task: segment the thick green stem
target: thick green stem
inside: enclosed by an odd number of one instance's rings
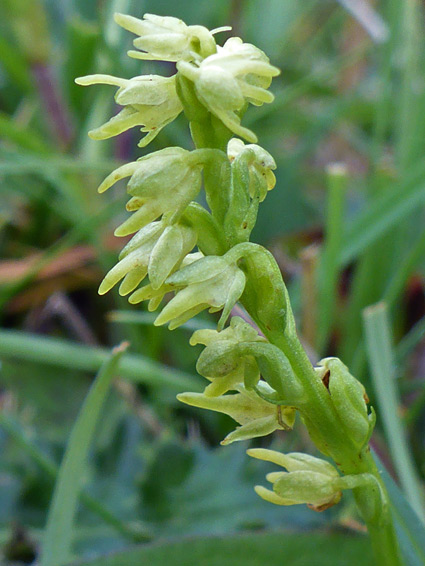
[[[308,409],[310,422],[305,422],[316,442],[316,433],[323,437],[321,441],[327,444],[329,452],[344,474],[350,474],[355,475],[365,473],[373,474],[377,481],[377,485],[366,485],[353,490],[358,509],[367,526],[376,560],[377,566],[403,566],[390,509],[388,494],[375,463],[367,446],[359,455],[345,435],[340,425],[338,416],[333,414],[323,397],[323,392],[328,390],[322,385],[318,383],[312,367],[302,346],[297,338],[288,339],[283,335],[276,345],[280,347],[288,358],[296,375],[303,383],[308,393],[309,399]],[[314,430],[309,429],[313,424]]]

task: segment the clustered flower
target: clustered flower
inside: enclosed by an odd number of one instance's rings
[[[104,192],[123,179],[128,179],[127,190],[130,197],[125,208],[132,214],[114,231],[117,236],[132,236],[121,252],[118,263],[107,273],[98,290],[102,295],[120,282],[120,295],[128,295],[131,305],[147,300],[149,311],[156,310],[167,294],[175,293],[155,319],[155,325],[168,324],[172,331],[204,310],[214,313],[221,311],[216,330],[198,330],[191,338],[191,345],[201,344],[205,347],[198,360],[197,371],[209,381],[202,393],[185,392],[177,397],[186,404],[223,413],[232,417],[239,426],[225,437],[223,444],[259,437],[294,427],[296,411],[305,409],[306,391],[284,351],[262,336],[251,324],[236,316],[225,326],[237,302],[243,298],[264,332],[295,332],[295,324],[281,274],[270,253],[260,246],[248,242],[256,220],[258,205],[275,185],[275,161],[268,152],[256,144],[256,135],[241,124],[241,118],[249,103],[257,106],[274,101],[268,89],[272,80],[279,72],[260,49],[233,36],[222,47],[216,44],[214,34],[227,28],[210,31],[203,26],[189,26],[175,18],[146,14],[142,19],[116,14],[116,23],[137,36],[130,56],[138,59],[176,62],[177,73],[170,77],[147,75],[127,79],[98,74],[76,79],[79,85],[105,84],[118,87],[114,101],[123,108],[106,123],[89,133],[93,139],[104,140],[138,125],[145,134],[138,146],[144,147],[183,111],[190,115],[192,102],[213,123],[226,131],[225,142],[216,145],[228,151],[203,146],[192,151],[173,146],[146,155],[113,171],[100,185],[99,192]],[[328,461],[297,453],[284,455],[270,450],[254,449],[248,455],[279,465],[286,470],[267,474],[272,490],[257,485],[256,491],[263,499],[281,505],[306,503],[318,511],[338,503],[343,491],[375,480],[368,474],[342,477]],[[321,361],[313,374],[322,390],[352,445],[359,451],[367,444],[374,425],[374,412],[369,413],[364,388],[337,358],[328,358]],[[209,211],[196,202],[203,180]],[[191,91],[189,104],[182,85],[187,83]],[[326,455],[326,446],[316,441],[318,448]],[[196,119],[189,117],[193,135]],[[246,144],[231,134],[242,137],[250,143]]]
[[[149,299],[149,309],[157,308],[166,293],[174,291],[177,295],[164,307],[155,324],[168,324],[172,330],[206,308],[212,312],[223,310],[219,323],[220,330],[229,316],[231,310],[244,291],[245,275],[235,262],[226,260],[226,256],[206,257],[193,251],[198,242],[197,227],[185,217],[185,211],[198,195],[202,184],[202,171],[206,164],[202,150],[188,151],[178,147],[170,147],[150,154],[118,168],[103,181],[98,190],[102,193],[122,179],[129,178],[127,188],[130,198],[126,207],[132,214],[114,231],[117,236],[134,235],[121,252],[118,264],[110,270],[100,285],[99,292],[104,294],[121,281],[119,290],[122,295],[130,294],[131,304]],[[189,26],[177,18],[147,14],[141,19],[117,13],[114,18],[118,24],[137,36],[133,43],[136,49],[129,52],[130,56],[138,59],[176,62],[178,74],[169,77],[143,75],[128,79],[101,74],[90,75],[76,80],[81,85],[105,84],[118,87],[114,101],[123,108],[107,122],[88,133],[94,140],[108,139],[138,125],[145,134],[138,146],[144,147],[153,140],[164,127],[175,119],[183,109],[176,85],[179,72],[191,81],[201,104],[233,132],[255,142],[255,136],[240,124],[240,114],[247,102],[257,105],[273,101],[273,96],[267,89],[278,72],[262,51],[238,38],[231,38],[221,47],[216,44],[214,34],[231,28],[221,28],[211,31],[202,26]],[[243,157],[248,161],[250,179],[250,197],[258,196],[261,200],[274,185],[274,161],[266,151],[255,145],[245,146],[241,140],[231,140],[228,157],[230,163]],[[138,288],[148,275],[149,283]]]

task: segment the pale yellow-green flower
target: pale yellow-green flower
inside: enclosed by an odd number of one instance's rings
[[[196,93],[199,99],[205,107],[222,121],[226,127],[236,134],[253,143],[257,141],[256,135],[250,130],[242,126],[239,114],[248,102],[258,106],[273,101],[274,97],[267,89],[270,85],[273,77],[278,75],[280,71],[269,63],[268,57],[259,49],[251,44],[243,43],[240,38],[234,37],[226,41],[223,47],[218,47],[217,52],[198,62],[179,61],[176,66],[180,72],[194,83]]]
[[[341,489],[349,487],[341,484],[341,479],[336,468],[326,461],[303,453],[295,453],[283,454],[269,449],[249,449],[247,452],[249,456],[276,464],[286,469],[288,472],[274,472],[267,474],[266,478],[273,486],[273,491],[261,486],[256,486],[255,490],[258,495],[267,501],[280,505],[307,504],[316,510],[321,511],[339,502],[342,496]]]
[[[165,77],[154,75],[138,76],[128,80],[108,75],[96,74],[76,79],[77,84],[84,86],[96,84],[105,84],[119,87],[115,97],[117,104],[124,107],[120,112],[103,125],[89,132],[91,138],[97,140],[103,140],[117,135],[135,126],[142,126],[141,131],[147,133],[139,143],[139,147],[144,147],[157,136],[161,129],[174,120],[182,110],[182,105],[176,91],[175,76]]]
[[[122,166],[110,174],[99,187],[99,192],[103,192],[123,178],[130,177],[127,187],[127,191],[132,197],[126,206],[129,211],[136,211],[123,224],[116,229],[115,235],[120,236],[131,234],[142,228],[162,215],[166,215],[168,225],[178,220],[191,201],[195,198],[201,189],[202,173],[202,167],[196,151],[191,152],[178,147],[171,147],[150,154],[136,161]]]
[[[180,270],[169,277],[165,282],[177,290],[177,294],[164,308],[155,321],[155,325],[169,324],[169,329],[174,329],[207,308],[212,312],[223,310],[218,326],[222,328],[229,315],[231,310],[242,294],[245,286],[245,275],[235,263],[229,263],[224,256],[207,256]]]
[[[225,437],[221,444],[229,444],[235,441],[241,441],[268,435],[277,430],[287,430],[293,427],[296,412],[291,408],[283,407],[266,402],[255,393],[246,390],[242,384],[235,387],[238,393],[213,397],[202,393],[182,393],[177,396],[178,400],[189,405],[222,413],[228,415],[241,425]]]
[[[120,288],[120,295],[126,295],[135,289],[148,274],[153,290],[159,289],[169,275],[179,266],[183,259],[193,248],[196,242],[197,234],[193,228],[179,223],[169,226],[162,221],[151,223],[138,231],[124,248],[119,257],[120,261],[106,275],[99,288],[99,293],[104,294],[123,278]]]
[[[136,48],[142,51],[129,51],[128,55],[135,58],[145,60],[158,60],[175,62],[181,60],[192,60],[197,56],[204,57],[216,52],[216,45],[213,34],[231,28],[221,28],[211,31],[202,26],[188,26],[180,19],[173,17],[165,17],[152,14],[145,14],[142,19],[122,14],[115,14],[115,21],[123,28],[139,36],[133,43]]]
[[[146,300],[148,301],[148,310],[151,312],[157,309],[166,294],[172,292],[175,288],[165,282],[155,289],[150,282],[135,291],[129,298],[129,302],[132,304],[137,304]],[[182,268],[202,258],[203,254],[199,252],[186,255],[183,259],[179,267]]]

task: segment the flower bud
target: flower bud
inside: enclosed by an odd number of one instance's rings
[[[157,318],[154,324],[159,325],[170,323],[168,328],[173,329],[179,326],[206,308],[213,312],[224,309],[219,324],[221,329],[229,315],[231,310],[242,294],[245,286],[245,276],[236,264],[227,262],[224,256],[208,256],[176,272],[167,279],[166,283],[176,288],[184,288],[177,292],[176,296],[168,303]]]
[[[166,213],[169,224],[175,222],[183,213],[189,204],[197,195],[200,190],[202,177],[201,171],[202,165],[199,159],[199,154],[196,150],[191,152],[178,147],[171,147],[149,154],[135,162],[124,165],[110,174],[99,187],[99,192],[104,192],[119,180],[125,177],[130,177],[127,189],[132,197],[126,208],[137,211],[115,231],[115,235],[124,236],[135,232]]]
[[[182,261],[185,256],[189,253],[196,243],[196,232],[191,228],[182,224],[175,224],[169,227],[162,221],[149,224],[136,233],[124,248],[119,257],[120,261],[105,277],[100,286],[99,293],[104,294],[123,278],[120,288],[120,294],[125,295],[134,290],[148,273],[153,289],[158,289],[170,274]]]
[[[223,394],[239,385],[244,384],[246,389],[251,390],[258,382],[260,378],[259,370],[255,359],[249,355],[241,355],[236,345],[244,341],[257,342],[255,341],[266,342],[252,326],[239,317],[231,317],[230,326],[219,332],[211,329],[197,330],[190,339],[191,346],[200,343],[207,346],[201,354],[197,363],[197,371],[212,382],[203,393],[210,396],[217,396]]]
[[[184,393],[177,396],[178,400],[192,406],[207,409],[226,414],[242,425],[225,437],[221,444],[229,444],[235,441],[240,441],[267,435],[277,430],[287,430],[293,427],[296,412],[291,408],[277,406],[266,402],[253,393],[248,391],[242,385],[237,388],[239,393],[214,397],[198,393]]]
[[[189,60],[194,59],[194,52],[198,52],[202,55],[216,52],[216,45],[212,34],[208,29],[201,26],[187,26],[183,21],[173,17],[166,17],[150,14],[145,14],[142,20],[128,15],[115,14],[115,21],[123,28],[139,36],[133,43],[136,48],[145,52],[129,51],[129,55],[137,59],[170,61]]]
[[[85,86],[95,84],[106,84],[120,87],[115,96],[116,103],[125,107],[107,122],[101,126],[89,132],[89,136],[93,139],[98,140],[108,139],[136,126],[142,126],[141,131],[148,134],[139,142],[139,147],[144,147],[157,136],[161,129],[174,120],[182,110],[182,105],[176,91],[176,85],[175,76],[165,77],[155,75],[139,76],[128,80],[106,75],[97,74],[76,79],[77,84]]]
[[[318,512],[337,504],[342,497],[341,489],[350,488],[339,475],[337,471],[330,463],[315,457],[300,453],[291,453],[286,455],[272,450],[262,449],[251,449],[246,452],[252,457],[274,463],[285,468],[288,472],[277,472],[269,473],[265,478],[273,484],[273,491],[267,489],[262,486],[256,486],[255,490],[259,496],[268,501],[280,505],[306,504]]]
[[[254,144],[245,145],[242,140],[234,138],[229,141],[227,149],[228,158],[231,163],[232,187],[229,197],[229,203],[226,209],[224,225],[226,234],[229,242],[234,245],[238,243],[247,242],[256,223],[259,203],[265,199],[267,192],[275,186],[275,177],[272,171],[276,165],[271,155],[259,146]]]
[[[261,203],[265,198],[268,192],[274,188],[276,180],[272,170],[276,169],[276,164],[272,156],[266,150],[255,144],[251,144],[245,145],[243,141],[237,138],[233,138],[229,141],[227,150],[228,156],[232,164],[232,169],[238,168],[242,164],[247,167],[249,176],[248,181],[249,194],[251,198],[258,197]]]
[[[340,418],[346,431],[347,436],[356,444],[360,451],[368,441],[374,428],[375,415],[373,412],[369,415],[367,405],[368,400],[365,389],[361,383],[354,377],[349,372],[346,366],[337,358],[325,358],[318,363],[322,374],[328,373],[327,380],[329,393],[333,402],[334,407]]]

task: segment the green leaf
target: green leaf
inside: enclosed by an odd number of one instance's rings
[[[379,409],[381,414],[385,433],[396,470],[400,478],[401,484],[408,500],[418,515],[423,520],[424,512],[421,483],[416,471],[415,466],[409,447],[406,431],[399,416],[399,408],[400,404],[395,380],[394,357],[391,341],[390,326],[387,309],[385,303],[378,303],[369,307],[363,311],[367,353]]]
[[[146,545],[113,555],[76,563],[72,566],[163,566],[168,564],[174,566],[192,566],[196,564],[204,566],[260,566],[284,564],[292,566],[347,566],[362,564],[373,564],[368,538],[364,537],[336,534],[313,533],[309,534],[297,534],[281,531],[270,533],[253,533],[222,537],[212,537],[188,538],[173,542]]]
[[[384,481],[390,497],[393,516],[394,516],[397,535],[402,553],[408,566],[422,566],[425,562],[425,528],[418,516],[401,491],[378,458],[374,453],[374,457],[377,462],[381,475]]]
[[[49,512],[40,561],[40,566],[58,566],[65,563],[70,553],[74,519],[77,511],[78,501],[82,487],[81,483],[86,470],[86,464],[90,448],[105,399],[110,389],[111,383],[117,372],[120,360],[128,345],[124,342],[122,345],[114,349],[99,371],[82,407],[80,413],[72,430],[59,472]]]

